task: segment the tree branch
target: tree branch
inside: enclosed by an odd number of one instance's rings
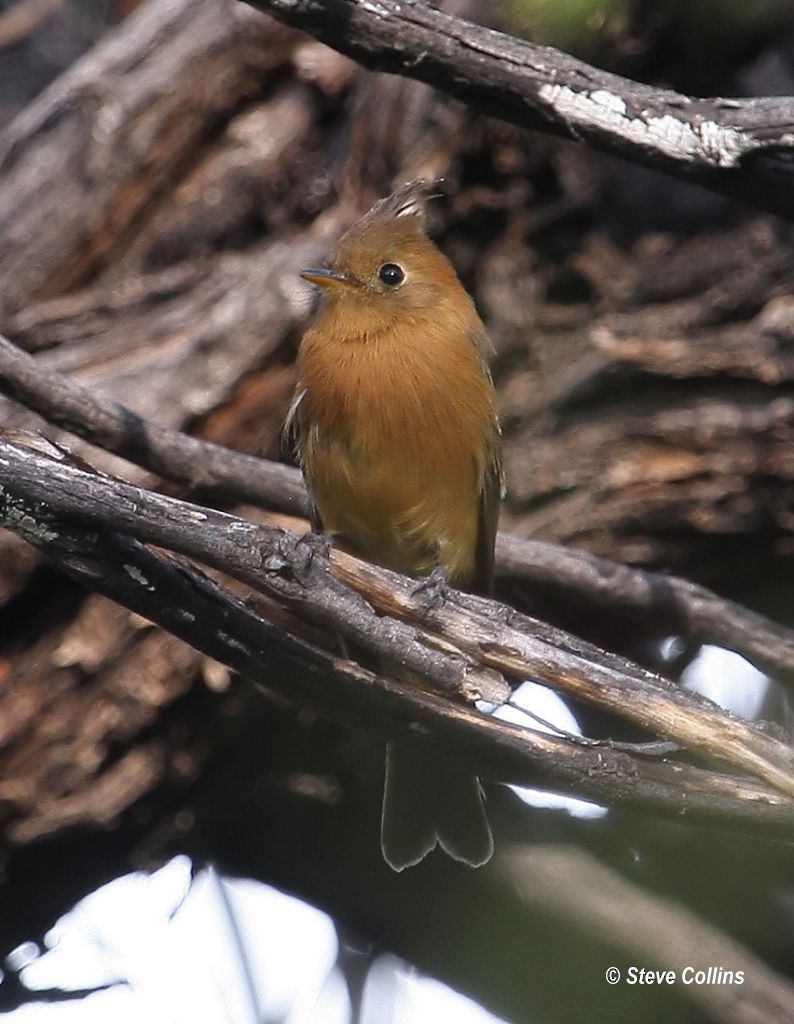
[[[773,971],[752,950],[684,906],[634,884],[581,848],[538,844],[527,850],[506,850],[501,863],[513,881],[518,900],[568,922],[586,934],[591,942],[594,935],[628,957],[628,963],[650,964],[676,973],[678,993],[706,1014],[708,1019],[726,1024],[775,1024],[794,1016],[794,985],[784,974]],[[720,983],[692,984],[687,972],[711,968],[723,970],[717,979],[730,978],[729,972],[743,972],[742,984]]]
[[[741,654],[761,670],[790,686],[794,679],[794,631],[735,602],[721,598],[707,588],[683,578],[645,570],[580,551],[500,533],[497,540],[497,566],[500,577],[517,579],[559,596],[604,608],[638,622],[653,622],[659,633],[678,634],[693,641],[723,647]]]
[[[307,515],[306,495],[299,472],[291,467],[240,453],[152,423],[121,404],[98,396],[59,373],[42,369],[34,358],[0,334],[0,390],[55,424],[110,452],[168,479],[211,494],[246,501],[292,515]]]
[[[307,510],[305,491],[297,469],[233,451],[151,423],[124,406],[95,394],[54,371],[42,369],[36,360],[0,334],[0,390],[39,413],[42,417],[100,447],[167,478],[231,500],[244,501],[287,514],[305,515]],[[596,605],[635,620],[653,621],[658,628],[698,642],[719,645],[738,652],[785,683],[794,679],[794,632],[767,619],[688,580],[641,570],[582,552],[500,533],[497,542],[497,576],[502,580],[517,580],[589,606]]]
[[[442,689],[498,702],[507,698],[506,678],[532,678],[602,708],[769,783],[787,798],[741,780],[724,781],[738,801],[792,807],[794,776],[792,750],[753,726],[735,719],[707,701],[629,663],[495,603],[454,593],[440,608],[426,609],[411,580],[334,551],[329,562],[316,555],[308,559],[306,543],[285,531],[248,522],[89,473],[18,443],[0,442],[0,493],[3,523],[46,551],[97,589],[109,594],[101,560],[91,556],[91,537],[99,530],[123,531],[170,548],[229,573],[334,633],[340,633],[380,656],[397,658]],[[229,629],[228,616],[186,615],[184,601],[170,595],[144,610],[115,584],[111,596],[153,618],[196,646],[271,687],[255,658],[250,666],[229,655],[240,642],[248,653],[277,647],[338,670],[339,661],[267,626],[269,640],[259,649],[244,638],[257,620],[252,616],[244,624],[243,639]],[[403,726],[424,707],[444,735],[441,723],[453,719],[480,737],[468,736],[480,759],[494,732],[501,734],[505,723],[391,681],[381,683]],[[135,584],[135,601],[159,590],[150,574],[150,562],[122,562],[114,573]],[[88,549],[75,543],[65,559],[56,546],[68,523],[84,524]],[[285,694],[295,701],[307,696],[306,683],[296,688],[293,664]],[[329,687],[319,708],[312,693],[310,705],[323,712],[330,701],[339,716],[339,696]],[[677,807],[690,807],[690,793],[679,790]],[[212,642],[201,637],[214,622]],[[599,763],[602,750],[587,751]]]
[[[440,88],[476,109],[526,127],[589,143],[596,148],[750,202],[787,218],[794,216],[793,162],[794,126],[790,99],[773,97],[757,99],[700,99],[637,83],[597,69],[550,47],[540,47],[439,11],[420,0],[252,0],[246,0],[257,9],[306,32],[371,69],[398,73]]]

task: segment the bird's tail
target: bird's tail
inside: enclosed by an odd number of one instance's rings
[[[436,754],[428,754],[417,746],[390,743],[387,748],[381,831],[381,841],[384,858],[394,870],[399,871],[418,863],[438,844],[453,858],[473,867],[479,867],[489,860],[493,852],[493,840],[484,805],[484,797],[478,778],[461,772]]]

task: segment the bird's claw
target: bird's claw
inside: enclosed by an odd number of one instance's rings
[[[446,578],[444,570],[440,565],[436,565],[430,573],[416,584],[412,591],[413,595],[425,594],[426,598],[423,611],[428,612],[438,605],[444,603],[447,599],[451,590]]]
[[[304,556],[299,565],[300,573],[305,576],[309,574],[318,560],[324,564],[327,563],[334,540],[333,534],[308,531],[298,537],[295,546],[296,553],[301,552]]]

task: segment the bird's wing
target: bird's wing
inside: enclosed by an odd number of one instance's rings
[[[493,589],[494,547],[498,521],[499,505],[505,491],[503,470],[499,448],[499,433],[495,430],[493,446],[486,465],[480,497],[476,558],[476,574],[474,582],[474,589],[477,593],[487,596],[491,594]]]
[[[289,408],[282,433],[282,445],[288,450],[295,456],[303,471],[302,433],[300,421],[300,407],[308,389],[299,386]],[[323,533],[323,525],[310,484],[304,472],[303,477],[307,492],[310,524],[314,532]]]

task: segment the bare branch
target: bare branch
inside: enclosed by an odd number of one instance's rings
[[[127,407],[96,395],[57,372],[42,369],[34,358],[0,335],[0,390],[37,412],[51,422],[104,449],[171,480],[187,484],[192,488],[249,502],[293,515],[305,515],[307,510],[305,491],[298,471],[285,465],[259,459],[164,428],[144,419]]]
[[[793,172],[794,130],[790,99],[773,97],[758,99],[699,99],[637,83],[592,67],[550,47],[540,47],[447,14],[420,0],[258,0],[247,0],[252,6],[312,35],[369,68],[402,74],[444,90],[474,108],[523,126],[587,142],[601,150],[688,179],[716,191],[730,194],[788,218],[794,216]]]
[[[790,684],[794,678],[794,631],[729,600],[724,599],[704,587],[683,578],[644,570],[583,552],[500,533],[497,542],[497,563],[500,576],[518,579],[572,599],[604,607],[637,621],[652,622],[660,634],[666,631],[704,643],[713,644],[740,653],[759,668]]]
[[[385,679],[288,634],[265,621],[214,582],[145,548],[142,544],[97,525],[110,517],[89,499],[92,511],[83,510],[87,525],[68,520],[57,510],[60,483],[82,482],[107,511],[114,507],[120,494],[134,495],[144,524],[169,507],[171,516],[181,517],[183,533],[193,535],[198,524],[195,507],[89,474],[42,454],[42,441],[33,439],[34,448],[5,442],[0,445],[0,524],[18,532],[81,582],[144,616],[281,697],[342,722],[392,738],[409,730],[415,740],[448,746],[450,753],[484,776],[573,793],[592,800],[636,806],[674,816],[748,827],[774,835],[794,836],[794,800],[762,784],[668,761],[647,761],[603,745],[584,744],[496,720],[475,709],[395,680]],[[248,548],[249,563],[281,563],[272,585],[281,592],[310,589],[295,578],[287,579],[285,555],[296,550],[296,540],[278,530],[264,531],[231,517],[205,510],[208,520],[206,560],[218,559],[221,549]],[[324,587],[340,589],[326,571],[311,571],[313,589]],[[23,478],[16,487],[17,471],[26,465],[39,475],[39,487]],[[26,490],[56,497],[52,502],[21,496]],[[395,575],[373,569],[383,585]],[[444,649],[435,652],[440,666],[448,655]],[[411,581],[403,580],[405,596],[411,597]],[[269,552],[259,544],[270,535]]]
[[[591,942],[594,935],[629,956],[629,963],[651,964],[663,970],[673,970],[682,996],[708,1015],[708,1019],[728,1024],[773,1024],[794,1017],[794,986],[789,978],[770,969],[752,950],[682,905],[641,888],[602,863],[586,851],[577,848],[544,844],[524,850],[507,850],[502,856],[502,864],[514,883],[519,900],[549,913],[581,929]],[[713,970],[706,984],[693,983],[696,970]]]
[[[97,395],[56,372],[38,365],[37,360],[0,335],[0,389],[54,423],[98,446],[165,477],[204,491],[293,515],[306,515],[306,496],[299,472],[292,467],[248,456],[153,424],[120,404]],[[520,580],[550,593],[608,609],[636,620],[653,621],[660,631],[666,630],[699,642],[720,645],[740,653],[762,669],[787,682],[794,678],[794,632],[687,580],[634,568],[589,554],[501,533],[497,542],[497,574],[503,580]]]
[[[498,604],[460,594],[451,596],[440,608],[427,609],[413,581],[334,550],[328,563],[298,538],[285,531],[248,522],[89,473],[12,442],[0,442],[1,493],[71,521],[123,531],[197,559],[250,584],[306,618],[344,636],[380,656],[396,658],[443,689],[500,703],[508,693],[504,679],[534,679],[624,718],[648,730],[766,782],[788,796],[794,796],[794,754],[786,745],[719,709],[715,705],[619,658]],[[5,523],[35,542],[39,533],[16,513]]]

